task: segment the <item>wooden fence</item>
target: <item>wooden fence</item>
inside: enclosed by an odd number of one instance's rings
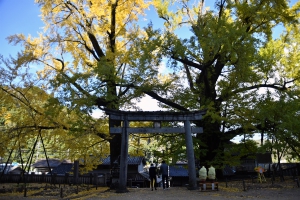
[[[282,172],[284,176],[300,176],[300,170],[299,172],[300,168],[300,167],[298,164],[297,166],[291,167],[284,169],[282,169]],[[277,171],[277,174],[280,174],[280,171]]]
[[[82,176],[78,176],[77,181],[74,176],[67,174],[63,175],[51,174],[53,175],[44,174],[38,175],[33,173],[31,174],[23,174],[25,175],[17,174],[5,174],[0,177],[0,183],[40,183],[61,184],[92,184],[98,186],[106,186],[107,179],[107,175],[105,175],[91,174]]]

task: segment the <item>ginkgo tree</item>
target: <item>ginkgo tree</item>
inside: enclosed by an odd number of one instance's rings
[[[161,96],[181,106],[175,107],[180,110],[190,110],[207,109],[207,113],[204,119],[198,125],[203,126],[204,133],[197,135],[199,151],[196,155],[202,164],[220,166],[225,164],[224,149],[228,148],[229,141],[237,135],[253,134],[257,124],[253,123],[251,112],[259,100],[257,96],[266,92],[261,88],[269,88],[286,93],[298,91],[299,71],[299,32],[299,2],[290,7],[287,0],[268,0],[260,1],[254,0],[244,1],[216,0],[214,9],[205,6],[206,1],[172,1],[154,0],[158,15],[165,21],[165,26],[161,31],[155,30],[148,35],[158,46],[157,50],[169,59],[168,66],[175,72],[168,76],[173,85],[167,92],[161,92]],[[273,38],[272,33],[280,23],[283,30],[281,37]],[[180,36],[174,32],[187,25],[185,37]]]
[[[63,106],[53,105],[49,104],[49,95],[37,87],[33,86],[25,88],[1,87],[2,99],[0,117],[3,121],[1,129],[1,144],[0,155],[5,162],[15,160],[22,164],[26,171],[30,169],[30,164],[41,158],[55,158],[75,160],[80,160],[83,167],[81,172],[87,172],[102,162],[98,157],[103,157],[109,155],[109,148],[108,141],[99,137],[99,133],[108,134],[108,126],[99,127],[97,124],[106,124],[90,117],[83,119],[83,115],[79,115]],[[79,127],[78,124],[85,124]],[[90,155],[98,155],[97,157]]]
[[[134,107],[130,102],[131,98],[140,97],[143,90],[149,90],[153,84],[153,77],[157,75],[159,57],[154,53],[147,55],[140,54],[142,48],[152,48],[144,44],[137,44],[143,34],[136,22],[150,4],[140,0],[113,0],[109,1],[103,0],[67,0],[36,0],[41,9],[41,16],[45,24],[44,30],[38,38],[26,37],[22,35],[14,35],[9,38],[10,43],[23,44],[23,49],[16,59],[14,69],[30,70],[31,66],[37,66],[39,70],[37,79],[44,83],[40,86],[46,91],[53,94],[53,103],[59,103],[78,113],[83,113],[90,116],[95,109],[106,108],[118,110],[122,107]],[[120,154],[120,134],[111,138],[104,134],[100,136],[111,142],[110,154],[112,163]],[[120,126],[119,122],[111,122],[110,126]],[[74,123],[69,126],[79,126],[83,125]]]

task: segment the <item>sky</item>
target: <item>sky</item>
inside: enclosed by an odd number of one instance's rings
[[[10,35],[22,33],[26,36],[30,35],[37,36],[38,32],[42,32],[43,23],[39,17],[40,13],[39,8],[35,3],[34,5],[34,0],[0,0],[0,54],[6,57],[10,55],[16,55],[20,47],[11,46],[6,39]]]

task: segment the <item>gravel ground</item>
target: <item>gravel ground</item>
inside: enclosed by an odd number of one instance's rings
[[[51,194],[49,188],[47,194],[45,193],[28,192],[27,197],[24,197],[24,193],[0,193],[0,200],[16,200],[21,199],[48,200],[62,199],[69,200],[73,199],[84,200],[96,200],[100,199],[121,200],[143,199],[144,200],[161,200],[159,199],[168,200],[194,200],[199,199],[203,200],[240,199],[253,200],[258,199],[283,200],[281,199],[296,200],[300,200],[300,189],[294,181],[286,182],[270,184],[272,183],[246,183],[245,192],[242,182],[230,183],[227,188],[225,183],[220,183],[219,187],[219,191],[211,191],[189,190],[184,187],[172,187],[167,190],[163,190],[162,188],[152,191],[148,188],[129,188],[127,193],[117,193],[113,190],[109,190],[108,188],[97,188],[99,189],[92,188],[87,191],[82,191],[77,194],[69,194],[65,197],[61,198],[59,194],[59,187],[54,192],[53,188]]]

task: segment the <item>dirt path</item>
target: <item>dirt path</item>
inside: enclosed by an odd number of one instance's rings
[[[300,200],[300,188],[298,188],[296,183],[290,182],[286,182],[273,184],[267,183],[247,183],[245,192],[241,182],[237,182],[235,183],[230,183],[227,188],[225,183],[220,183],[219,187],[219,191],[210,191],[202,192],[198,190],[189,190],[184,187],[173,187],[167,190],[160,188],[156,191],[152,191],[148,188],[129,188],[129,193],[117,193],[114,191],[107,188],[97,188],[99,189],[92,188],[87,191],[83,191],[76,194],[70,194],[65,197],[61,198],[59,194],[59,188],[54,191],[48,191],[48,194],[44,193],[28,192],[27,197],[24,197],[24,193],[12,193],[0,194],[0,200],[30,199],[41,200],[49,200],[62,199],[69,200],[73,199],[80,200],[96,200],[100,199],[119,200],[130,200],[134,199],[151,200],[200,200],[243,199],[250,200],[261,199],[280,200],[284,199],[293,200]]]

